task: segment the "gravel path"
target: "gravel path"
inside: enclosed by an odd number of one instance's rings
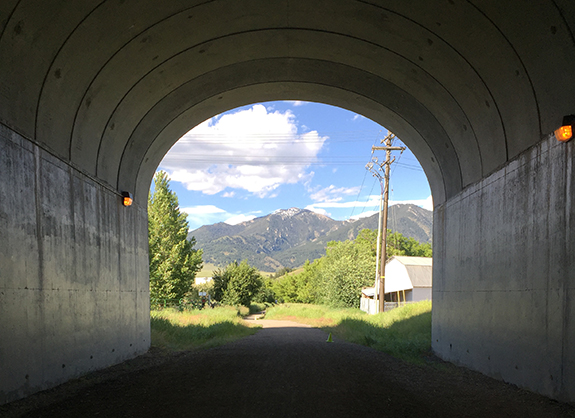
[[[321,330],[288,321],[260,320],[264,328],[256,334],[218,348],[160,358],[153,354],[134,360],[128,373],[125,368],[116,368],[117,372],[104,372],[104,378],[81,384],[71,383],[0,409],[0,416],[55,417],[314,417],[575,417],[575,407],[559,403],[461,368],[449,367],[445,370],[410,365],[373,349],[334,339],[333,343],[326,343],[327,334]]]

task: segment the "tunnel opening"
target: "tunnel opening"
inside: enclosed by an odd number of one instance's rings
[[[203,253],[204,268],[197,273],[202,304],[214,297],[203,288],[216,269],[223,269],[231,263],[245,261],[266,275],[278,278],[285,273],[302,272],[304,265],[326,256],[326,247],[330,241],[356,240],[363,228],[365,237],[369,236],[373,259],[381,257],[375,254],[382,181],[366,169],[366,163],[386,159],[371,147],[380,144],[388,131],[380,125],[361,115],[341,108],[320,103],[291,100],[259,103],[243,106],[208,119],[184,135],[163,158],[158,168],[167,172],[182,211],[187,213],[190,226],[189,236]],[[424,172],[412,152],[407,149],[393,157],[390,191],[387,261],[396,256],[405,262],[410,257],[431,257],[432,219],[431,191]],[[387,294],[388,308],[431,298],[431,262],[429,262],[428,279],[390,278],[386,287],[391,289]],[[298,298],[293,295],[278,294],[270,299],[282,302],[314,302],[309,298]],[[360,279],[362,286],[374,286],[375,264],[369,278]],[[364,294],[359,286],[356,290],[357,300],[349,306],[360,307],[359,298]],[[410,268],[394,272],[392,276],[405,275]],[[394,145],[404,145],[397,137]]]

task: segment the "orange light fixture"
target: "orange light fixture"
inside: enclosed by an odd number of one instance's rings
[[[575,115],[568,115],[563,118],[562,126],[559,129],[555,130],[555,136],[558,141],[564,142],[568,141],[573,138],[573,127],[575,124]]]
[[[133,201],[133,197],[131,193],[127,192],[122,192],[122,194],[123,202],[122,200],[123,205],[127,207],[132,205]]]

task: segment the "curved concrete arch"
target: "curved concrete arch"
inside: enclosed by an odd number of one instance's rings
[[[523,67],[514,50],[495,25],[475,5],[464,3],[445,9],[427,6],[414,10],[397,1],[384,4],[342,0],[330,3],[330,8],[311,7],[305,2],[293,1],[282,7],[256,1],[233,7],[226,1],[189,3],[181,1],[154,10],[132,1],[85,4],[83,19],[80,12],[53,37],[63,43],[58,47],[44,48],[53,54],[38,97],[35,130],[29,127],[18,131],[25,133],[35,132],[35,139],[93,175],[99,176],[98,164],[109,166],[117,152],[118,142],[127,141],[132,134],[130,128],[122,132],[121,125],[132,121],[132,126],[167,93],[161,90],[175,87],[216,68],[251,59],[286,57],[328,60],[372,73],[397,85],[434,113],[446,131],[461,163],[461,187],[473,183],[508,160],[509,148],[514,152],[522,146],[507,144],[519,140],[533,144],[540,136],[532,137],[539,119],[530,84],[522,77]],[[496,83],[495,78],[503,71],[515,70],[516,77],[505,83]],[[170,66],[190,66],[179,75],[163,73]],[[459,35],[463,24],[473,27],[472,35],[463,41]],[[115,174],[102,167],[104,180],[116,187]],[[510,89],[525,99],[509,105]],[[478,53],[480,43],[491,42],[489,53]],[[102,45],[92,50],[85,45],[96,37]],[[148,89],[156,94],[138,97],[135,92]],[[63,85],[69,92],[62,107]],[[496,71],[490,63],[492,59],[500,60]],[[214,16],[223,16],[227,16],[213,26]],[[249,5],[260,8],[258,14],[252,14]],[[465,21],[455,18],[465,13]],[[122,12],[131,17],[123,21]],[[54,10],[59,6],[51,3]]]
[[[57,125],[61,125],[65,123],[66,119],[69,119],[74,109],[73,105],[63,108],[64,111],[68,113],[68,117],[62,114],[56,115],[52,115],[52,109],[54,109],[56,104],[60,99],[56,93],[51,97],[53,97],[52,102],[47,102],[44,106],[40,106],[41,109],[46,109],[49,121],[46,123],[42,123],[43,119],[43,114],[41,113],[38,117],[40,121],[39,125],[47,129],[43,131],[42,130],[38,132],[40,139],[45,134],[48,136],[54,136],[64,138],[68,136],[68,128],[54,129],[50,129],[46,128],[51,125],[50,122]],[[468,184],[472,181],[477,180],[481,174],[482,170],[477,170],[474,174],[465,176],[464,184]],[[90,122],[92,121],[90,117],[81,117],[82,115],[77,114],[75,117],[76,120],[83,121],[87,121],[91,131],[98,132],[98,129],[91,125]],[[76,149],[78,154],[83,154],[83,148],[75,144],[70,144],[70,149],[69,154],[72,154]],[[499,165],[504,159],[504,155],[495,159],[493,155],[488,155],[486,159],[491,159],[495,160],[494,166]],[[148,34],[148,30],[142,32],[137,38],[142,38],[139,42],[145,41],[150,39],[150,35]],[[92,98],[88,97],[84,102],[84,106],[80,107],[80,110],[91,106]],[[81,60],[84,56],[80,54],[69,53],[64,53],[64,48],[62,53],[64,56],[71,55]],[[183,13],[179,13],[171,16],[162,22],[172,21],[172,17],[176,16],[181,17]],[[472,89],[470,88],[468,92],[469,94],[461,95],[467,97],[471,96],[471,92],[479,90],[478,88]],[[477,86],[478,83],[466,82],[468,83],[463,83],[464,85],[473,86],[471,85]],[[405,31],[413,36],[414,31],[411,27],[411,30]],[[57,72],[60,66],[56,60],[53,67],[58,67]],[[61,87],[55,86],[53,88],[54,91],[59,91]],[[90,149],[86,151],[84,154],[91,155]],[[468,110],[468,114],[476,114],[478,113]],[[74,51],[80,47],[75,47],[69,47]],[[473,164],[466,164],[466,167],[473,167]],[[235,39],[229,43],[233,45],[235,44]],[[51,89],[48,87],[50,83],[47,84],[46,89],[48,91]],[[453,59],[444,59],[444,61],[453,61]],[[105,82],[109,82],[109,78],[104,78]],[[397,36],[393,40],[397,43]],[[463,79],[461,72],[459,79]],[[96,109],[100,109],[102,107],[95,106]],[[441,108],[444,106],[438,105],[437,108]],[[122,49],[128,44],[124,44],[121,49]],[[84,166],[81,161],[79,166]],[[72,90],[74,91],[74,86],[72,83]],[[212,13],[215,11],[211,10],[208,12]],[[465,158],[463,159],[469,161],[469,158]],[[221,65],[226,64],[221,62],[219,64]],[[98,57],[92,57],[92,59],[96,59]],[[117,83],[113,86],[117,88]],[[50,98],[50,94],[45,94]],[[489,99],[489,94],[485,96]],[[487,126],[484,122],[482,126]],[[99,13],[104,11],[98,10]],[[334,15],[338,16],[341,14],[336,14]],[[173,23],[170,27],[174,27]],[[81,34],[77,36],[81,38]],[[428,39],[428,43],[432,41]],[[87,142],[91,142],[88,138]],[[72,162],[76,162],[73,158]],[[110,104],[110,101],[105,102]],[[155,54],[154,58],[158,56]],[[156,24],[151,27],[157,26]],[[100,74],[101,70],[97,73]],[[186,18],[190,18],[187,15]],[[351,33],[351,30],[347,31]],[[314,44],[311,41],[310,44]],[[116,67],[116,73],[118,70]],[[211,5],[215,3],[210,3]],[[297,54],[294,52],[295,56]],[[116,53],[113,55],[116,56]],[[78,110],[75,111],[78,113]],[[464,135],[461,136],[464,138]],[[89,68],[92,66],[88,66]],[[83,137],[82,135],[79,136]]]
[[[38,99],[55,57],[77,25],[103,0],[80,2],[71,10],[66,6],[70,4],[64,0],[37,3],[33,0],[21,0],[14,4],[12,12],[0,39],[0,72],[3,76],[2,85],[2,122],[11,126],[27,137],[35,138],[35,121],[38,109]],[[59,146],[49,141],[46,145],[53,149]],[[52,75],[61,78],[61,72]]]
[[[454,60],[438,51],[437,45],[444,44],[463,58],[488,88],[488,98],[477,100],[477,104],[495,107],[501,114],[499,123],[504,127],[505,133],[494,130],[486,136],[500,138],[487,141],[478,133],[487,156],[479,176],[488,173],[529,144],[540,138],[533,138],[533,123],[540,123],[535,99],[526,90],[534,91],[530,76],[525,77],[527,65],[519,57],[520,48],[515,45],[529,44],[504,34],[510,22],[497,20],[497,16],[506,14],[508,6],[490,6],[492,10],[483,10],[470,2],[454,2],[447,8],[429,3],[417,8],[408,7],[402,2],[339,1],[330,3],[329,9],[309,6],[306,2],[293,1],[281,6],[253,1],[234,7],[224,1],[196,2],[179,1],[158,7],[142,6],[141,2],[86,2],[70,11],[60,2],[54,1],[32,9],[30,0],[22,0],[13,12],[7,26],[15,33],[23,33],[21,14],[39,29],[28,36],[38,38],[40,31],[47,35],[33,45],[42,53],[17,53],[21,60],[13,63],[14,67],[25,68],[31,81],[19,97],[22,102],[33,102],[33,96],[39,96],[36,116],[32,105],[22,110],[18,102],[10,107],[19,116],[6,118],[25,135],[47,145],[61,155],[69,157],[82,152],[81,139],[74,143],[54,142],[51,138],[69,138],[74,123],[90,122],[90,114],[81,115],[82,104],[90,103],[89,89],[95,79],[118,52],[135,43],[152,39],[151,33],[165,23],[170,29],[160,29],[157,33],[164,36],[156,51],[169,51],[181,28],[192,28],[180,22],[187,20],[195,24],[190,32],[196,37],[180,36],[186,45],[217,39],[226,34],[247,28],[309,29],[330,32],[337,28],[338,32],[384,48],[382,39],[393,45],[409,61],[420,60],[419,66],[441,82],[441,74],[450,81],[460,81],[447,88],[454,97],[469,98],[469,92],[478,92],[477,83],[465,83],[458,66],[447,72],[445,65],[453,65]],[[530,14],[522,7],[519,14],[530,19],[528,24],[535,23],[545,26],[538,10],[546,10],[550,20],[562,9],[539,3]],[[81,97],[69,95],[65,106],[59,106],[63,85],[74,94],[81,93]],[[134,57],[156,52],[134,48],[126,55]],[[36,134],[29,122],[17,123],[18,118],[37,118]],[[506,83],[497,82],[501,74],[513,72],[517,77],[508,77]],[[554,27],[554,36],[562,27],[572,35],[565,22]],[[480,114],[477,108],[466,110],[468,118]],[[468,184],[480,177],[466,175],[463,184]],[[110,67],[111,74],[102,78],[109,81],[119,71]],[[34,24],[34,16],[37,21],[52,19],[49,25]],[[472,27],[465,39],[457,34]],[[99,41],[98,48],[86,48],[93,41]],[[484,121],[498,117],[483,117],[482,127],[489,126]],[[514,94],[525,98],[520,101],[511,100]],[[503,157],[497,145],[507,148]],[[254,14],[249,7],[257,7],[260,13]],[[562,4],[561,8],[569,10],[570,4]],[[37,86],[44,73],[42,88]],[[509,33],[521,32],[514,27]],[[219,25],[212,25],[216,16]],[[83,138],[85,130],[77,135]]]
[[[441,180],[443,176],[433,149],[425,142],[425,138],[417,130],[398,115],[380,103],[373,101],[366,97],[347,90],[342,90],[326,85],[314,85],[313,90],[309,88],[308,83],[289,83],[276,82],[265,84],[258,84],[226,91],[226,102],[231,109],[241,106],[251,104],[249,97],[258,97],[261,101],[274,100],[289,100],[294,97],[298,97],[306,101],[314,101],[344,108],[351,102],[354,102],[353,110],[377,122],[385,120],[390,130],[412,140],[407,143],[417,156],[425,171],[435,198],[440,200],[444,198],[444,186]],[[144,198],[148,193],[152,177],[163,156],[170,149],[174,137],[181,137],[189,128],[190,124],[196,125],[211,117],[215,109],[221,108],[221,94],[215,94],[196,104],[178,115],[159,132],[155,140],[150,141],[150,145],[143,156],[136,179],[135,195]]]
[[[456,156],[447,136],[439,123],[423,106],[392,84],[382,82],[376,77],[357,71],[354,78],[366,82],[370,77],[372,81],[364,89],[350,81],[346,89],[337,89],[328,83],[297,82],[289,77],[291,68],[298,67],[298,71],[310,74],[322,74],[318,61],[308,61],[278,59],[275,66],[277,79],[261,83],[245,83],[240,91],[246,95],[243,100],[244,104],[257,100],[290,99],[306,97],[314,102],[327,98],[325,94],[315,97],[320,93],[329,89],[334,95],[328,102],[355,109],[361,99],[379,104],[379,108],[387,108],[375,119],[397,114],[390,122],[400,117],[403,121],[417,119],[427,121],[420,137],[434,138],[437,143],[442,137],[445,146],[419,156],[420,160],[429,173],[440,173],[439,169],[431,169],[428,167],[440,164],[443,170],[452,169],[445,175],[429,181],[437,187],[433,190],[440,202],[446,194],[446,187],[450,193],[460,188],[461,176]],[[119,163],[122,156],[120,188],[134,190],[135,183],[141,181],[148,184],[151,179],[136,179],[133,174],[143,162],[148,149],[165,128],[161,121],[177,121],[178,127],[177,131],[182,135],[192,125],[204,121],[193,117],[187,120],[180,116],[184,113],[190,114],[189,109],[197,107],[202,108],[204,101],[215,102],[233,107],[239,103],[235,94],[231,96],[229,105],[227,94],[231,89],[226,85],[222,86],[214,84],[212,80],[220,78],[220,74],[214,73],[188,83],[168,96],[146,115],[134,133],[126,149],[117,148],[116,155],[105,155],[102,161],[108,161],[112,158]],[[226,72],[231,85],[239,85],[232,75],[244,73],[247,68],[255,68],[254,63],[246,63],[243,69],[239,66],[221,69]],[[265,87],[267,83],[283,86],[277,98],[273,96],[278,90],[278,86],[266,93]],[[168,142],[159,145],[167,151],[173,144],[173,138],[168,139],[164,134],[162,138]],[[406,139],[408,146],[417,148],[419,142]],[[288,87],[293,84],[298,84],[299,88],[293,91]],[[410,103],[410,112],[404,112],[406,103]],[[136,197],[142,199],[148,196],[146,192]],[[262,64],[262,69],[271,64],[267,62]],[[112,168],[112,174],[118,169]],[[449,160],[452,164],[444,164]]]
[[[221,112],[258,101],[297,99],[327,103],[359,113],[396,132],[417,156],[428,177],[434,198],[434,285],[433,348],[440,356],[559,399],[575,400],[575,364],[572,266],[575,262],[573,243],[575,147],[550,137],[564,116],[575,113],[575,4],[572,0],[506,1],[452,0],[417,1],[393,0],[5,0],[0,3],[0,228],[0,286],[7,296],[0,299],[0,314],[15,319],[0,322],[0,351],[18,359],[0,370],[0,403],[39,390],[83,372],[114,363],[146,350],[149,343],[148,286],[145,200],[152,175],[165,152],[186,130]],[[131,209],[120,206],[119,191],[135,191],[136,201]],[[74,309],[81,305],[97,313],[76,318]],[[18,336],[3,323],[26,323]],[[41,350],[26,343],[39,338]],[[116,324],[109,329],[97,328],[99,323]],[[102,356],[91,356],[94,346]],[[24,306],[39,307],[27,313]]]
[[[103,114],[100,122],[101,126],[107,125],[107,130],[102,128],[95,131],[105,131],[102,140],[92,142],[96,144],[109,142],[118,147],[119,138],[128,138],[133,127],[140,123],[141,115],[145,114],[153,103],[157,102],[174,88],[171,84],[184,84],[190,79],[196,79],[200,76],[217,68],[214,64],[197,72],[189,71],[189,66],[198,56],[197,50],[190,50],[185,54],[179,54],[177,62],[170,61],[150,74],[131,90],[115,110],[109,121],[105,119],[107,115]],[[465,131],[468,122],[460,107],[446,91],[424,72],[418,79],[413,77],[411,83],[402,82],[403,87],[428,109],[434,104],[440,104],[437,118],[448,132],[449,141],[454,143],[459,159],[465,161],[463,174],[465,184],[476,181],[482,170],[477,142],[471,130]],[[401,68],[405,68],[406,64],[400,62],[397,66],[392,64],[399,59],[393,54],[381,54],[388,64],[384,71],[379,71],[378,60],[368,70],[369,74],[377,75],[382,78],[400,85],[404,77]],[[308,60],[315,58],[322,66],[326,74],[334,72],[327,61],[322,61],[321,52],[308,47],[316,54],[292,52],[292,57],[301,56]],[[292,81],[304,81],[305,75],[299,75],[297,66],[291,65]],[[250,72],[244,71],[244,83],[265,82],[266,79],[248,80]],[[105,153],[106,146],[102,146],[105,156],[99,160],[108,165],[114,157]],[[242,51],[240,47],[237,59],[230,53],[227,62],[241,62]],[[340,70],[353,67],[353,61],[343,59],[339,61],[348,65],[336,67]],[[168,78],[173,83],[159,87],[163,78]],[[345,83],[349,77],[342,74],[339,78],[339,83]],[[257,57],[270,59],[270,54],[253,54]],[[95,159],[95,152],[86,152],[87,158]],[[259,32],[242,35],[252,37],[262,36]],[[268,71],[271,80],[275,69],[270,67]],[[277,49],[276,44],[269,42],[271,50]],[[322,83],[333,83],[329,76]],[[255,40],[251,44],[259,45]],[[116,148],[112,154],[118,153]],[[259,71],[258,76],[264,73]],[[275,54],[279,59],[281,55]],[[291,34],[286,37],[292,38]]]

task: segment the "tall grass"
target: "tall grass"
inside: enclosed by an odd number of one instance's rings
[[[424,358],[429,353],[431,345],[431,301],[425,301],[393,309],[388,312],[380,313],[376,315],[369,315],[357,309],[336,309],[325,306],[297,304],[285,304],[269,309],[266,314],[266,319],[289,319],[319,327],[331,333],[335,336],[351,342],[371,347],[407,361],[418,364],[424,364]]]
[[[258,328],[246,326],[238,315],[238,311],[232,307],[219,307],[212,309],[194,310],[181,312],[174,309],[151,311],[151,336],[152,346],[174,351],[178,351],[213,347],[227,343],[257,332]]]

